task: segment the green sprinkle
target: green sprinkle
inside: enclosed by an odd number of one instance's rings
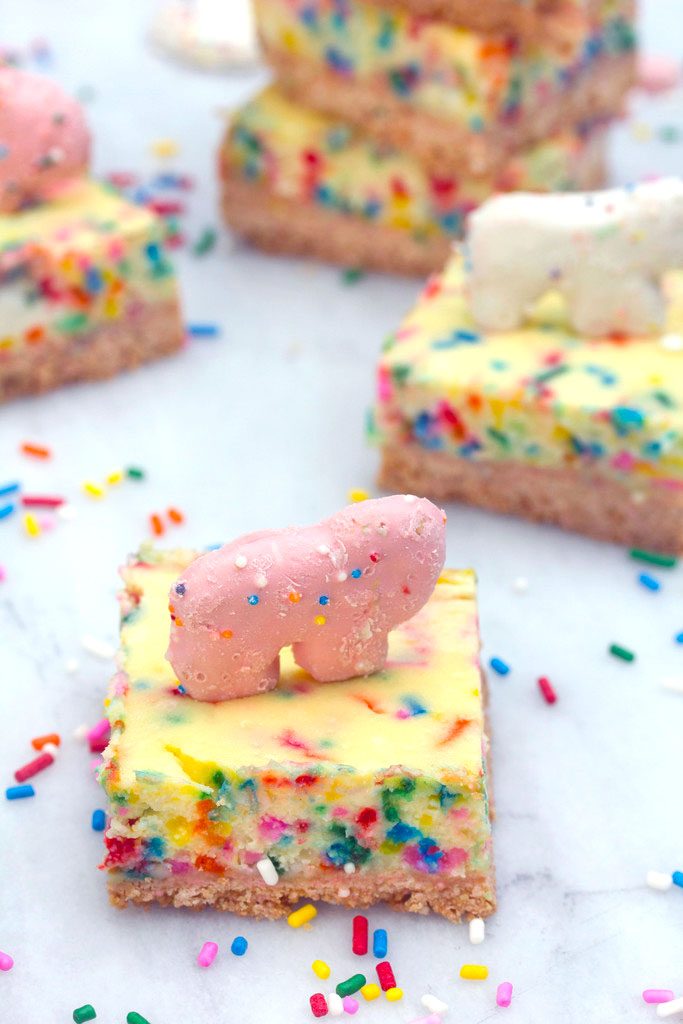
[[[214,248],[217,240],[217,233],[213,228],[207,227],[203,231],[193,246],[192,251],[195,256],[200,256],[205,254]]]
[[[640,549],[632,549],[629,553],[632,559],[661,567],[671,568],[676,566],[678,560],[676,556],[670,555],[665,555]]]
[[[74,333],[84,329],[88,322],[88,318],[86,313],[77,313],[69,314],[61,318],[56,324],[57,329],[65,333]]]
[[[344,997],[352,994],[360,990],[366,983],[366,978],[361,974],[356,974],[336,986],[336,992],[339,996]]]
[[[361,280],[365,277],[365,271],[359,267],[350,267],[344,269],[342,273],[342,279],[345,284],[354,284]]]
[[[125,472],[127,477],[131,479],[138,480],[144,480],[146,476],[145,471],[138,467],[132,466],[126,468]]]
[[[611,644],[609,648],[609,653],[627,662],[633,662],[636,656],[634,652],[617,644]]]
[[[135,1011],[130,1011],[127,1015],[126,1020],[127,1024],[150,1024],[150,1022],[140,1014]]]
[[[73,1010],[73,1021],[77,1024],[81,1024],[84,1022],[90,1021],[96,1018],[96,1012],[91,1004],[86,1004]]]

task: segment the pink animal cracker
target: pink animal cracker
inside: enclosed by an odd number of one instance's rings
[[[371,674],[385,667],[389,631],[413,616],[429,600],[445,560],[445,514],[428,500],[404,494],[356,503],[314,526],[253,533],[195,559],[170,589],[171,633],[167,657],[187,693],[198,700],[219,701],[273,690],[279,679],[280,649],[291,644],[295,661],[321,683]]]
[[[90,136],[82,109],[75,100],[67,96],[57,84],[44,77],[11,67],[0,67],[0,213],[12,212],[28,204],[48,199],[72,180],[86,174],[89,162]]]

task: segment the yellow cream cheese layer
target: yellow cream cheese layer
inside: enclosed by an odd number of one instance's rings
[[[49,202],[12,214],[0,215],[0,353],[26,345],[37,345],[48,336],[61,338],[65,343],[101,322],[117,319],[130,311],[132,302],[169,298],[176,292],[173,271],[162,249],[167,231],[162,220],[150,211],[126,200],[107,186],[84,180]]]
[[[208,870],[217,873],[253,866],[255,856],[270,855],[282,872],[343,867],[346,862],[368,869],[403,868],[429,872],[487,871],[490,841],[486,787],[485,745],[474,576],[470,571],[445,571],[431,599],[418,615],[391,634],[388,666],[375,676],[328,684],[315,683],[284,651],[282,679],[276,691],[220,703],[198,702],[182,694],[165,655],[169,635],[168,590],[194,553],[144,554],[125,569],[120,665],[107,706],[113,732],[101,776],[112,807],[107,867],[136,875],[162,871]]]
[[[461,257],[456,253],[443,274],[429,282],[419,302],[387,344],[379,365],[377,419],[380,437],[477,460],[515,460],[533,465],[592,467],[639,488],[647,484],[674,490],[683,490],[683,272],[672,272],[665,281],[669,302],[668,321],[662,336],[641,338],[580,338],[569,327],[561,297],[550,294],[539,304],[524,329],[488,335],[478,331],[468,310]]]
[[[532,147],[511,158],[499,174],[475,177],[453,173],[434,175],[424,169],[419,160],[375,144],[337,120],[311,110],[289,100],[275,87],[268,87],[235,113],[221,153],[225,168],[252,182],[264,185],[276,195],[301,202],[311,202],[331,210],[428,237],[441,234],[459,236],[465,215],[496,191],[561,191],[580,187],[598,163],[605,138],[601,129],[586,136],[568,131]]]

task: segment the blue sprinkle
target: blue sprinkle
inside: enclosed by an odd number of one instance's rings
[[[33,785],[28,784],[9,787],[6,790],[6,798],[9,800],[16,800],[35,796],[35,791]]]
[[[410,712],[412,716],[419,716],[427,713],[427,708],[419,701],[413,697],[405,697],[403,700],[405,705]]]
[[[325,595],[321,595],[319,599],[319,604],[323,606],[325,606],[329,604],[329,596]]]
[[[253,606],[257,605],[259,603],[259,599],[258,595],[254,594],[250,595],[249,595],[247,599],[249,604]]]
[[[675,642],[679,644],[683,644],[683,631],[678,633],[675,637]]]
[[[421,831],[415,827],[403,822],[399,821],[390,829],[386,832],[386,837],[390,842],[403,844],[411,839],[419,839],[422,835]]]
[[[157,243],[149,243],[145,248],[146,256],[153,262],[157,262],[161,258],[161,254],[160,247]]]
[[[220,335],[220,326],[216,324],[204,323],[198,323],[194,324],[187,324],[186,331],[190,337],[203,338],[216,337]]]
[[[87,291],[91,294],[97,294],[102,291],[103,285],[103,277],[100,271],[95,267],[91,267],[86,271],[85,282]]]
[[[242,956],[246,953],[248,946],[248,940],[242,936],[237,936],[233,941],[231,945],[231,952],[236,956]]]
[[[377,958],[382,959],[387,956],[388,946],[388,941],[386,929],[375,929],[373,933],[373,955]]]
[[[491,658],[489,663],[491,668],[499,675],[504,676],[510,672],[510,666],[501,659],[497,657]]]
[[[644,425],[645,419],[640,410],[623,406],[618,406],[612,409],[611,416],[612,422],[618,434],[623,436],[634,430],[640,429]]]
[[[638,576],[638,580],[643,586],[652,591],[658,591],[662,585],[659,580],[647,573],[642,573]]]
[[[10,515],[15,511],[15,505],[9,504],[0,508],[0,519],[4,519]]]
[[[674,884],[678,886],[683,888],[683,871],[674,871],[672,874],[672,880]]]
[[[186,585],[180,581],[174,588],[177,595],[182,596],[186,593]]]
[[[221,543],[215,543],[213,544],[207,545],[205,549],[207,551],[212,551],[217,550],[223,546],[223,544]]]
[[[100,809],[97,809],[92,812],[91,825],[93,830],[97,832],[103,832],[106,826],[106,814],[104,810]]]
[[[352,578],[356,579],[360,578],[362,574],[362,570],[360,568],[356,568],[352,570],[350,574]]]
[[[185,695],[187,692],[185,688],[182,684],[179,684],[177,688],[176,689],[178,694],[183,695]]]
[[[20,489],[20,482],[11,482],[4,485],[0,486],[0,498],[16,492]]]

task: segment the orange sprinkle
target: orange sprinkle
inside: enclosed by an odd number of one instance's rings
[[[182,628],[184,625],[183,621],[179,618],[176,615],[173,620],[176,627]]]
[[[374,699],[362,694],[352,694],[353,698],[366,706],[371,711],[376,714],[384,714],[383,710],[379,704]]]
[[[149,518],[150,525],[153,533],[156,536],[162,536],[165,531],[164,525],[159,515],[155,513],[152,513]]]
[[[36,344],[41,342],[45,335],[45,328],[41,325],[37,325],[29,328],[25,331],[25,339],[28,344]]]
[[[183,523],[185,518],[181,511],[173,507],[169,507],[167,511],[168,518],[172,521],[171,522],[177,525]]]
[[[48,459],[51,457],[52,453],[48,447],[28,442],[23,442],[20,447],[20,451],[24,454],[43,459]]]
[[[52,733],[37,737],[31,740],[32,747],[36,750],[40,750],[47,744],[52,744],[56,746],[60,745],[61,741],[60,734]]]
[[[467,719],[456,719],[450,727],[442,739],[438,742],[437,746],[442,747],[458,738],[465,728],[471,724],[471,720]]]
[[[301,600],[301,594],[297,592],[290,592],[288,596],[290,602],[295,604]]]
[[[233,631],[229,629],[228,629],[221,631],[220,636],[225,639],[231,639],[233,636]]]

